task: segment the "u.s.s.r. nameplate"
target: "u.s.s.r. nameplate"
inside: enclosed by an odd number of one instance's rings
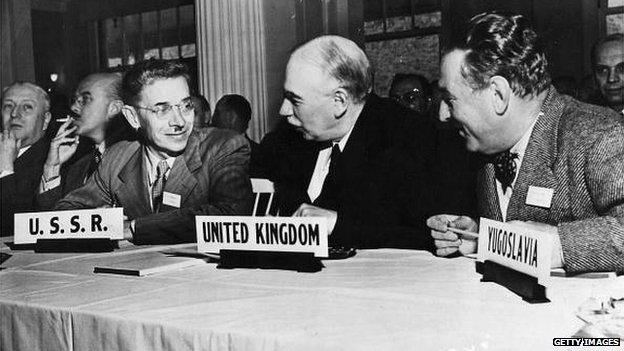
[[[123,208],[108,208],[43,212],[19,213],[14,215],[14,240],[15,244],[32,244],[42,239],[123,239]]]
[[[240,216],[196,216],[197,247],[199,252],[217,253],[222,250],[265,251],[278,252],[313,253],[315,257],[328,257],[327,219],[323,217],[262,217]]]

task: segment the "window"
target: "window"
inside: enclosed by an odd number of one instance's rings
[[[117,17],[104,19],[97,22],[101,48],[99,61],[102,68],[111,70],[122,69],[144,59],[155,58],[160,58],[168,60],[194,58],[196,54],[196,47],[194,9],[194,5],[185,5],[161,10],[145,12]]]
[[[601,30],[600,32],[604,35],[608,35],[616,33],[624,33],[624,0],[603,0],[603,1],[600,7],[601,13]]]
[[[388,88],[395,73],[418,73],[432,80],[437,79],[439,68],[440,44],[440,38],[442,27],[442,13],[440,0],[364,0],[364,20],[365,50],[375,68],[375,92],[380,95],[387,95]]]

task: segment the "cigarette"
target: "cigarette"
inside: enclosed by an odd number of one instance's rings
[[[465,238],[475,240],[479,238],[478,233],[468,231],[456,228],[450,227],[447,228],[447,229],[452,232],[460,235]]]
[[[69,116],[67,116],[63,118],[56,119],[56,123],[57,122],[63,123],[71,119]]]

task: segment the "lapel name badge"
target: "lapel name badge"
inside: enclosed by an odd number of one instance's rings
[[[540,207],[545,208],[551,208],[552,198],[554,193],[554,189],[534,186],[529,186],[525,202],[527,205]]]
[[[163,193],[162,203],[165,205],[177,208],[180,208],[181,204],[181,195],[172,193],[165,191]]]

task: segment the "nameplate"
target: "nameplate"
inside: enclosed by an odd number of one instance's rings
[[[77,210],[42,212],[20,213],[14,215],[14,220],[15,229],[14,240],[15,244],[33,244],[42,239],[123,239],[123,208],[119,207],[117,208],[108,208],[81,210]]]
[[[328,257],[328,243],[326,218],[320,217],[262,217],[240,216],[196,216],[197,247],[199,252],[217,253],[221,250],[234,250],[284,252],[313,253],[315,257]]]
[[[549,233],[542,232],[527,228],[521,225],[504,223],[485,218],[481,218],[479,226],[478,261],[482,262],[489,260],[504,266],[537,278],[542,283],[548,281],[550,273],[552,243]]]

